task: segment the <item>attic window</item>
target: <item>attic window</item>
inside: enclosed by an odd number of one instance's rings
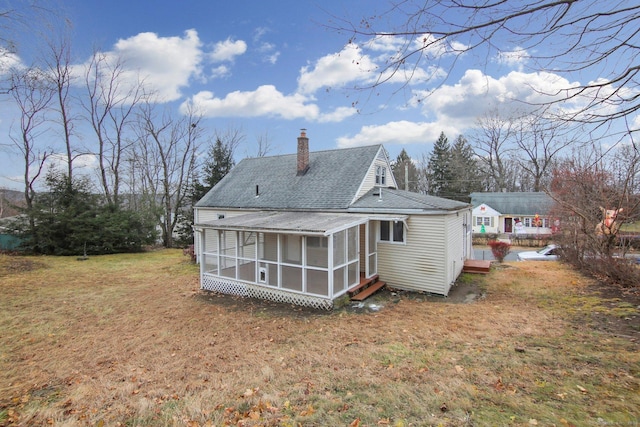
[[[375,183],[377,185],[385,186],[386,184],[386,167],[381,166],[377,166],[376,168]]]

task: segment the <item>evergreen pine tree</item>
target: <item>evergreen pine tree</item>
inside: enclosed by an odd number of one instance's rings
[[[428,162],[426,174],[428,189],[428,193],[436,196],[447,197],[450,192],[449,186],[452,179],[451,162],[451,148],[447,138],[443,131],[434,145],[431,155]]]
[[[449,185],[450,191],[449,197],[453,199],[465,202],[470,202],[470,193],[482,190],[482,179],[479,165],[472,148],[464,136],[459,135],[451,148],[451,159],[450,163],[452,178]]]
[[[392,167],[393,173],[399,189],[403,190],[408,189],[407,191],[418,192],[418,172],[416,166],[404,148],[403,148]],[[405,183],[408,177],[408,185]]]
[[[107,204],[94,191],[88,179],[81,177],[74,177],[72,181],[67,175],[51,170],[46,177],[47,191],[38,195],[32,208],[25,211],[26,219],[20,224],[16,224],[16,230],[23,240],[22,248],[32,253],[62,255],[103,254],[108,253],[141,251],[144,245],[153,243],[156,236],[153,218],[147,217],[139,213]]]

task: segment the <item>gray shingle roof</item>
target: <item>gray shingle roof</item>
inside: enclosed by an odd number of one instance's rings
[[[428,212],[433,211],[448,211],[466,208],[468,204],[452,200],[389,188],[382,188],[382,198],[379,197],[380,188],[374,188],[351,205],[382,146],[375,145],[361,147],[313,152],[309,153],[309,170],[302,176],[297,176],[297,154],[244,159],[196,204],[196,207],[206,207],[265,210],[304,210],[393,213],[405,210]],[[259,194],[256,198],[256,185]]]
[[[548,214],[553,204],[553,199],[545,193],[541,192],[514,192],[510,193],[500,192],[479,192],[477,193],[471,193],[471,203],[474,208],[484,203],[504,215],[523,215]]]
[[[248,158],[241,161],[211,190],[195,205],[199,207],[218,207],[223,208],[315,210],[346,209],[355,196],[369,169],[382,146],[376,145],[353,148],[313,152],[309,152],[309,169],[305,175],[297,176],[297,154],[266,157]],[[256,186],[260,195],[256,198]]]
[[[457,201],[434,196],[410,192],[402,190],[387,188],[374,188],[351,205],[350,210],[356,212],[360,210],[383,212],[396,212],[400,210],[444,211],[456,210],[466,208],[469,204]]]
[[[229,217],[204,224],[213,224],[217,229],[256,230],[278,232],[284,230],[308,234],[330,234],[332,230],[340,229],[366,222],[368,216],[345,213],[298,212],[285,211],[258,211],[241,215]]]

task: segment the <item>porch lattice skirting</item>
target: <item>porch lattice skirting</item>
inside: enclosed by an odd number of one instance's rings
[[[230,279],[226,279],[204,275],[202,282],[201,289],[228,294],[267,300],[283,303],[309,307],[317,309],[329,310],[333,309],[333,301],[330,299],[295,293],[284,290],[271,288],[239,282]]]

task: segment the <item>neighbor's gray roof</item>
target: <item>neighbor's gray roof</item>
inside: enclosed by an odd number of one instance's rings
[[[397,212],[402,210],[427,212],[430,211],[451,211],[468,208],[469,204],[439,197],[390,188],[373,188],[367,193],[350,206],[350,211],[353,212],[365,211],[370,212]]]
[[[542,192],[479,192],[475,193],[471,193],[471,203],[474,208],[484,203],[504,215],[523,215],[548,214],[552,207],[553,201],[550,196]]]
[[[305,175],[297,177],[297,154],[243,159],[211,190],[195,205],[199,207],[238,208],[244,209],[313,210],[346,209],[354,198],[369,169],[382,146],[376,145],[352,148],[314,152],[309,152],[309,169]],[[260,195],[256,198],[256,185]]]

